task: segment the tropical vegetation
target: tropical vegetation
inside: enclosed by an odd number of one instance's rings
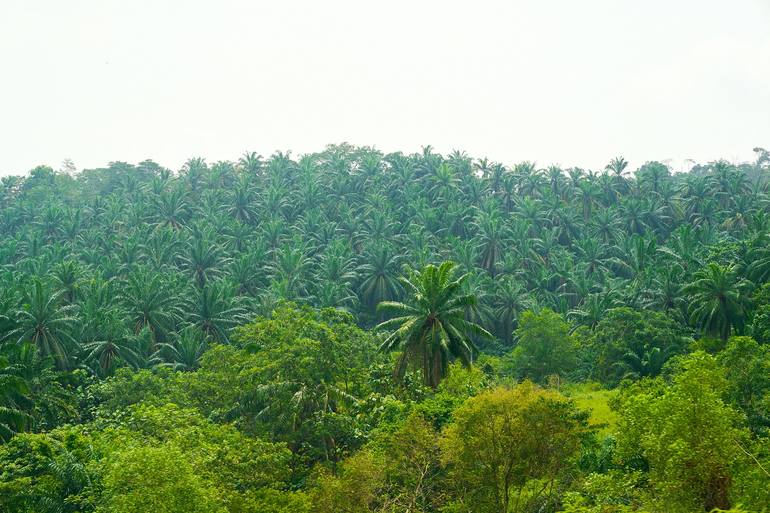
[[[757,147],[753,163],[708,162],[682,172],[654,160],[633,168],[620,156],[599,171],[523,162],[510,166],[456,152],[444,156],[427,147],[412,155],[341,144],[307,155],[245,153],[239,160],[213,162],[194,157],[174,172],[150,160],[77,171],[40,166],[21,176],[6,176],[0,187],[0,512],[71,512],[379,512],[442,513],[770,511],[770,153]]]

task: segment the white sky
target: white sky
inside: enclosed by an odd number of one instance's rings
[[[268,155],[277,150],[293,150],[294,154],[321,150],[328,143],[345,142],[413,153],[429,143],[442,153],[456,149],[509,164],[523,160],[599,169],[615,155],[625,155],[633,169],[648,159],[670,160],[677,170],[688,157],[703,162],[721,157],[736,161],[753,159],[753,146],[770,147],[770,0],[663,0],[355,1],[0,0],[0,174],[23,173],[41,162],[58,168],[65,157],[73,159],[78,168],[100,166],[115,160],[137,162],[149,157],[175,170],[190,156],[235,160],[247,149]]]

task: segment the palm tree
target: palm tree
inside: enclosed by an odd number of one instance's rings
[[[63,297],[66,303],[70,304],[74,302],[76,297],[77,291],[80,284],[80,278],[82,271],[79,264],[72,260],[65,260],[56,265],[53,270],[53,276],[56,283],[64,292]]]
[[[190,323],[199,328],[207,340],[225,343],[229,341],[229,331],[245,319],[245,309],[238,304],[231,288],[225,283],[220,282],[210,284],[203,288],[195,290],[191,298],[184,304]]]
[[[403,350],[397,361],[394,374],[397,379],[402,379],[409,365],[414,365],[422,371],[424,383],[435,389],[446,375],[451,358],[456,358],[466,365],[471,365],[475,348],[469,337],[474,336],[493,339],[492,335],[479,325],[465,320],[466,307],[474,305],[476,301],[475,296],[462,294],[463,284],[469,275],[465,274],[454,280],[455,263],[447,261],[438,266],[428,265],[421,271],[410,270],[408,278],[400,279],[409,295],[406,303],[386,301],[378,304],[378,311],[398,315],[380,324],[375,329],[396,329],[382,342],[381,351]]]
[[[429,182],[433,185],[427,190],[435,202],[443,204],[460,192],[459,184],[461,180],[456,177],[455,173],[451,166],[445,162],[440,165],[429,178]]]
[[[14,434],[27,430],[33,419],[27,412],[32,402],[28,385],[25,379],[20,375],[17,366],[13,365],[5,355],[0,355],[0,442],[7,442]]]
[[[397,275],[402,256],[389,246],[384,244],[375,244],[365,249],[363,262],[359,267],[359,274],[361,281],[359,288],[359,296],[362,303],[370,308],[376,308],[380,302],[397,299],[401,291]]]
[[[591,217],[594,205],[598,202],[600,195],[600,191],[597,185],[593,180],[593,178],[586,178],[576,182],[576,192],[577,196],[580,200],[584,222],[587,222]]]
[[[184,266],[193,277],[196,285],[200,288],[205,287],[206,283],[221,273],[221,265],[228,260],[222,256],[223,252],[221,246],[215,242],[215,238],[210,231],[206,230],[201,233],[194,234],[188,248],[189,254],[182,259]]]
[[[142,246],[143,260],[157,270],[168,268],[179,258],[180,249],[183,245],[179,236],[179,232],[171,228],[158,226],[149,233],[146,240]]]
[[[245,295],[255,295],[258,286],[260,274],[260,265],[262,262],[254,253],[250,252],[242,254],[231,262],[228,271],[228,278],[238,285],[238,294]]]
[[[45,288],[40,280],[36,278],[32,289],[27,295],[25,303],[21,309],[17,310],[18,328],[9,335],[17,340],[18,345],[27,342],[33,343],[41,357],[52,356],[60,367],[66,367],[68,363],[70,350],[76,343],[72,335],[78,320],[76,316],[77,306],[73,305],[61,305],[64,290],[51,293]]]
[[[309,251],[300,240],[295,240],[290,244],[285,244],[281,248],[274,251],[274,262],[268,265],[268,269],[272,280],[285,282],[288,286],[286,290],[289,295],[287,298],[291,300],[307,296],[307,278],[311,262],[308,255]]]
[[[621,360],[615,363],[615,367],[621,372],[623,378],[638,379],[646,377],[655,376],[659,374],[670,355],[671,349],[654,346],[650,344],[637,344],[632,345],[622,356]]]
[[[26,343],[21,345],[10,344],[0,348],[0,441],[8,439],[16,433],[40,428],[44,429],[62,424],[76,415],[73,396],[63,384],[67,374],[56,371],[53,367],[53,359],[49,357],[41,358],[33,345]]]
[[[492,299],[493,312],[497,323],[497,327],[496,334],[508,345],[512,344],[513,338],[513,332],[517,326],[519,315],[531,305],[531,301],[527,295],[522,284],[516,281],[509,275],[495,283]]]
[[[605,317],[607,311],[620,305],[614,290],[610,289],[597,293],[592,293],[585,297],[581,304],[576,308],[568,312],[566,317],[592,329],[596,327],[601,320]]]
[[[347,311],[353,311],[353,307],[357,301],[357,297],[350,286],[344,283],[340,283],[329,281],[321,281],[320,285],[316,286],[314,294],[309,298],[315,306],[322,308],[335,308]]]
[[[768,247],[768,235],[765,233],[760,233],[749,240],[742,268],[750,279],[759,286],[765,283],[770,276],[770,247]]]
[[[687,304],[682,295],[683,274],[681,268],[672,266],[664,268],[652,281],[650,290],[645,291],[645,298],[642,307],[665,312],[670,316],[686,325]]]
[[[177,188],[169,192],[163,190],[158,197],[156,206],[158,225],[168,226],[174,229],[178,229],[185,224],[188,213],[188,207],[184,190]]]
[[[82,345],[86,355],[84,359],[99,376],[107,376],[112,372],[119,362],[134,364],[137,358],[129,331],[119,318],[119,312],[113,310],[104,316],[92,327],[90,341]]]
[[[502,255],[504,245],[507,239],[507,230],[506,225],[501,217],[497,215],[480,214],[475,224],[478,230],[478,243],[480,250],[480,266],[494,276],[496,270],[496,266]]]
[[[538,196],[544,183],[544,176],[538,171],[534,162],[524,161],[514,166],[513,173],[516,177],[519,185],[519,192],[524,195],[529,196]]]
[[[661,183],[670,177],[670,170],[668,166],[662,163],[656,161],[654,162],[649,162],[640,167],[636,174],[637,181],[642,185],[644,185],[649,188],[652,192],[657,194],[661,187]]]
[[[670,259],[686,272],[694,266],[699,265],[698,250],[702,249],[698,236],[698,231],[693,229],[691,225],[685,224],[676,229],[672,234],[672,236],[667,242],[665,246],[658,248],[658,251]]]
[[[182,170],[189,185],[192,191],[197,191],[202,183],[204,172],[208,170],[208,166],[204,158],[199,157],[188,159],[184,165]]]
[[[261,170],[264,164],[262,160],[262,156],[255,152],[248,152],[248,151],[243,154],[238,163],[240,168],[245,172],[251,175],[257,175]]]
[[[251,223],[256,219],[257,215],[254,198],[254,191],[247,185],[240,185],[234,190],[229,203],[226,208],[229,214],[237,220],[246,223]]]
[[[199,365],[200,359],[208,347],[206,340],[201,336],[201,332],[193,326],[188,326],[181,332],[173,343],[166,343],[161,345],[160,353],[164,355],[165,363],[160,365],[170,367],[176,370],[190,371],[196,369]]]
[[[748,294],[751,283],[738,276],[735,266],[723,266],[712,262],[694,274],[694,281],[688,284],[683,288],[683,292],[690,295],[689,301],[692,306],[690,321],[705,333],[711,335],[717,335],[723,340],[727,340],[733,329],[742,330],[750,303]]]
[[[612,245],[619,239],[622,233],[622,222],[618,216],[614,208],[607,208],[599,211],[591,218],[591,222],[589,226],[589,231],[591,235],[600,240],[605,244]]]
[[[629,163],[622,156],[612,159],[605,168],[608,171],[612,172],[614,181],[616,185],[616,190],[621,192],[625,190],[627,183],[624,175]]]
[[[163,341],[167,333],[173,330],[182,313],[179,309],[178,300],[174,293],[174,286],[161,276],[145,268],[140,267],[128,276],[121,288],[122,292],[118,297],[125,311],[125,316],[131,324],[134,333],[138,333],[146,327],[150,330],[156,342]]]

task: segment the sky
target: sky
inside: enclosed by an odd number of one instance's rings
[[[347,142],[411,154],[427,144],[444,153],[456,150],[509,165],[525,160],[599,170],[613,157],[623,155],[634,169],[648,160],[666,161],[676,170],[686,167],[688,158],[702,163],[720,158],[738,162],[752,159],[754,146],[770,147],[770,0],[665,0],[353,1],[1,0],[0,5],[0,175],[21,174],[41,163],[58,169],[64,159],[72,159],[79,169],[103,166],[112,161],[138,162],[149,158],[171,169],[179,169],[186,159],[200,155],[209,161],[236,160],[246,149],[268,156],[278,149],[296,155],[321,150],[329,143]]]

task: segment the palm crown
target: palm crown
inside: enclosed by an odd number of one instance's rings
[[[471,336],[492,338],[491,334],[479,325],[465,319],[466,308],[476,304],[475,295],[463,293],[463,285],[469,275],[465,274],[454,280],[456,263],[447,260],[439,266],[428,265],[420,271],[410,270],[408,277],[400,279],[408,293],[406,302],[385,301],[378,304],[378,311],[397,316],[377,325],[378,329],[394,329],[381,345],[381,349],[387,351],[402,349],[395,370],[396,378],[402,378],[411,363],[422,371],[424,384],[436,388],[446,373],[451,358],[457,358],[465,365],[471,365],[475,348]]]

